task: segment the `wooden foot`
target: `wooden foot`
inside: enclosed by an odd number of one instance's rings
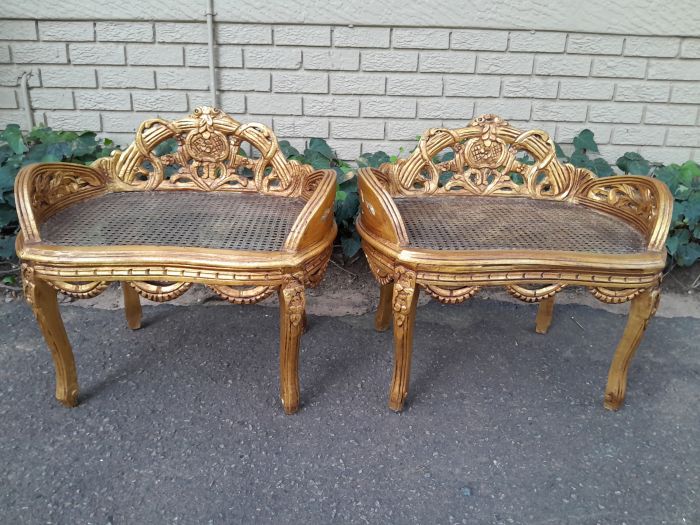
[[[375,330],[380,331],[385,331],[391,326],[392,312],[392,300],[394,284],[393,281],[380,286],[380,295],[379,304],[375,316]]]
[[[626,391],[628,367],[642,338],[649,320],[655,313],[659,300],[659,288],[653,288],[644,291],[632,299],[627,324],[621,340],[617,346],[609,372],[604,401],[605,408],[611,410],[618,410],[623,404]]]
[[[546,334],[552,322],[553,310],[555,299],[555,295],[542,300],[539,304],[536,319],[536,326],[535,331],[540,334]]]
[[[22,268],[24,293],[27,300],[32,307],[45,341],[51,352],[55,367],[56,383],[56,397],[64,406],[73,407],[77,405],[79,392],[77,374],[72,350],[60,313],[57,298],[57,291],[46,282],[34,276],[34,269],[24,264]]]
[[[121,285],[123,291],[125,312],[128,327],[133,330],[137,330],[141,327],[142,311],[139,295],[127,282],[122,282]]]
[[[284,409],[287,414],[293,414],[298,410],[299,406],[300,391],[298,373],[298,363],[299,347],[304,323],[305,309],[305,300],[303,280],[293,275],[279,290],[280,316],[280,383],[281,397]]]
[[[389,407],[395,411],[401,411],[408,393],[410,377],[413,331],[417,302],[419,293],[416,283],[416,276],[414,272],[401,267],[397,269],[392,301],[393,309],[394,345],[395,352],[394,359],[394,368],[390,392]]]

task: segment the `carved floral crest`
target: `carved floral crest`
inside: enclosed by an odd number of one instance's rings
[[[203,106],[195,109],[189,117],[174,121],[155,119],[148,120],[140,126],[133,144],[122,153],[117,153],[113,159],[113,170],[117,178],[117,186],[128,186],[132,189],[176,189],[189,188],[203,191],[224,190],[246,190],[270,193],[289,194],[296,190],[299,175],[309,172],[310,168],[293,161],[286,161],[280,150],[274,133],[261,123],[241,124],[219,109]],[[158,147],[169,139],[175,139],[178,149],[172,153],[159,154]],[[257,152],[249,157],[242,148],[247,143]]]
[[[466,128],[454,130],[440,128],[428,130],[412,156],[391,168],[387,166],[397,181],[397,191],[402,194],[423,193],[458,193],[476,195],[527,195],[537,197],[566,198],[575,184],[573,168],[560,164],[556,159],[554,144],[546,132],[537,130],[522,133],[510,126],[508,122],[495,115],[488,114],[474,118]],[[441,162],[435,161],[435,155],[449,148],[453,151],[452,159]],[[525,153],[532,159],[532,163],[525,162],[520,153]],[[441,182],[445,174],[452,174],[448,180]]]

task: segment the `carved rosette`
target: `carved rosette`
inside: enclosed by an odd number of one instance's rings
[[[577,185],[577,176],[587,177],[590,172],[581,173],[557,161],[554,143],[547,133],[541,130],[532,130],[522,133],[510,126],[508,122],[495,115],[488,114],[477,117],[471,121],[468,127],[454,130],[442,128],[428,130],[411,156],[387,170],[381,168],[390,177],[397,181],[398,193],[448,194],[455,193],[470,195],[521,195],[539,198],[566,199]],[[435,157],[449,148],[453,154],[451,160],[435,163]],[[446,173],[452,173],[451,177],[440,187],[440,177]],[[525,162],[519,158],[519,153],[527,153],[533,162]]]
[[[416,292],[416,274],[411,270],[400,266],[395,269],[394,281],[393,304],[394,318],[397,326],[402,327],[405,323],[409,312],[410,306],[413,296]]]
[[[282,287],[282,293],[285,301],[288,306],[290,321],[293,326],[298,326],[302,320],[305,309],[305,298],[303,280],[303,274],[299,273],[294,274],[286,277],[285,282]]]
[[[275,134],[264,125],[256,123],[241,124],[220,110],[212,107],[200,106],[189,117],[174,121],[168,121],[158,118],[145,121],[138,130],[134,142],[126,151],[113,154],[111,169],[116,175],[115,185],[127,189],[153,190],[158,189],[194,189],[204,191],[249,189],[247,190],[287,195],[299,190],[299,182],[309,168],[293,161],[287,162],[279,149]],[[164,154],[158,152],[158,146],[170,139],[177,141],[177,151]],[[260,156],[249,157],[242,150],[243,143],[250,143]]]

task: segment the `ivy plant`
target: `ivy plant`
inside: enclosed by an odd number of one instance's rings
[[[17,174],[24,165],[40,162],[70,162],[82,164],[88,164],[100,157],[109,155],[115,147],[110,139],[98,139],[94,132],[55,131],[48,127],[37,127],[27,133],[22,132],[17,124],[9,124],[0,134],[0,259],[12,257],[14,253],[14,242],[18,226],[14,195],[14,182]]]

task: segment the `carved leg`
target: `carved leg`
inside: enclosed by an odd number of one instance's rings
[[[393,281],[380,286],[380,297],[378,306],[375,317],[375,330],[380,331],[385,331],[391,326],[392,310],[392,298],[394,285]]]
[[[626,389],[628,367],[641,340],[649,320],[655,314],[659,299],[659,288],[652,288],[641,293],[632,299],[627,324],[621,340],[615,352],[609,372],[604,401],[605,408],[612,410],[617,410],[623,405]]]
[[[302,315],[302,324],[303,330],[302,328],[302,333],[306,333],[307,332],[309,328],[307,315],[305,309]]]
[[[295,275],[290,277],[288,281],[283,284],[279,291],[280,315],[280,386],[282,403],[287,414],[293,414],[298,410],[300,393],[298,373],[298,357],[300,340],[303,328],[305,308],[305,300],[303,279]]]
[[[394,368],[390,392],[389,407],[395,411],[401,411],[408,392],[410,377],[413,332],[418,294],[416,283],[416,276],[414,272],[401,267],[397,269],[395,283],[393,289],[393,315],[395,355],[394,360]]]
[[[77,374],[73,354],[60,313],[57,298],[57,291],[44,281],[35,277],[33,268],[24,264],[22,268],[23,278],[23,285],[25,296],[32,308],[47,345],[51,352],[55,367],[56,381],[56,397],[64,406],[73,407],[77,405],[79,391],[78,387]]]
[[[122,282],[121,285],[123,291],[125,312],[128,326],[130,329],[135,330],[139,329],[141,325],[142,310],[139,295],[127,282]]]
[[[546,334],[552,322],[553,310],[555,299],[555,295],[542,300],[539,304],[536,319],[536,326],[535,331],[540,334]]]

